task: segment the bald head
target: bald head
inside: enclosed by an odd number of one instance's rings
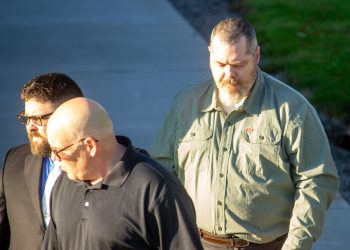
[[[112,121],[103,107],[94,101],[83,97],[79,97],[67,101],[58,107],[49,120],[47,128],[47,132],[50,144],[55,140],[61,138],[70,141],[79,140],[86,137],[93,137],[97,139],[101,139],[107,137],[114,137],[113,126]]]

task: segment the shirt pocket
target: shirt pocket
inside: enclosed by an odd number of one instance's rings
[[[195,171],[202,170],[210,166],[209,159],[211,145],[213,132],[208,129],[202,129],[192,129],[188,131],[184,132],[179,131],[176,133],[177,143],[175,150],[177,153],[177,165],[180,170],[187,170],[191,169]]]
[[[278,173],[277,168],[279,164],[279,158],[281,147],[281,138],[282,136],[280,131],[272,128],[268,128],[264,130],[259,130],[252,132],[247,132],[245,130],[242,134],[243,140],[240,150],[240,154],[244,156],[240,158],[243,162],[243,166],[250,174],[254,174],[259,177],[265,179],[270,179],[272,175]]]

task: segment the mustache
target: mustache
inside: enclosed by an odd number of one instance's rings
[[[43,139],[45,138],[39,133],[37,132],[31,132],[27,134],[29,135],[28,136],[31,138],[35,137],[39,137]]]
[[[221,84],[225,85],[229,84],[234,85],[236,85],[240,83],[238,80],[234,79],[223,79],[221,82]]]

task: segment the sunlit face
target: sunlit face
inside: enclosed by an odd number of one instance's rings
[[[246,43],[246,38],[242,36],[235,44],[230,44],[223,42],[217,37],[212,38],[211,45],[209,46],[210,56],[210,68],[218,91],[223,93],[233,99],[237,104],[240,100],[248,95],[256,80],[258,64],[260,55],[260,50],[258,46],[254,54],[247,54]]]
[[[43,126],[35,125],[31,119],[26,126],[27,135],[30,143],[31,151],[34,155],[45,157],[50,156],[50,152],[51,152],[46,133],[46,127],[48,119],[42,119]],[[56,106],[53,103],[49,102],[44,103],[38,102],[32,99],[25,102],[25,115],[30,116],[40,116],[51,113],[55,110]]]
[[[53,152],[50,157],[55,161],[59,161],[62,170],[67,173],[67,177],[72,180],[80,181],[84,181],[91,180],[93,171],[89,162],[89,156],[86,150],[85,139],[72,141],[74,140],[68,139],[65,135],[57,136],[56,134],[52,134],[48,133],[50,145],[53,151],[59,151],[59,159]]]
[[[63,153],[62,159],[60,162],[60,164],[62,171],[66,172],[69,179],[73,180],[80,181],[90,180],[89,175],[89,165],[86,156],[86,152],[82,149],[83,145],[81,144],[84,142],[79,142],[78,144],[74,146],[66,152]]]

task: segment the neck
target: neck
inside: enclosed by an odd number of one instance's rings
[[[107,150],[103,152],[100,152],[101,156],[100,157],[101,161],[95,164],[99,166],[98,175],[96,179],[90,181],[91,185],[93,185],[103,180],[110,172],[113,167],[116,166],[123,156],[127,148],[123,145],[118,143],[114,138],[113,142],[109,144],[108,145],[107,141],[104,148]]]

